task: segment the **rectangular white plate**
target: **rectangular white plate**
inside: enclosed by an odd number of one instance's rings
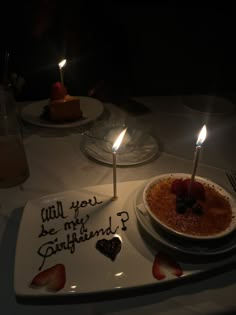
[[[166,271],[166,278],[160,282],[152,276],[152,267],[158,247],[154,253],[141,236],[138,228],[137,221],[134,211],[134,201],[136,190],[143,185],[144,181],[118,183],[118,199],[112,202],[112,185],[97,186],[78,191],[65,192],[43,197],[39,199],[28,201],[24,210],[19,231],[16,251],[14,284],[16,295],[20,297],[31,297],[68,296],[82,294],[103,292],[160,284],[181,279]],[[66,272],[66,282],[64,288],[56,292],[48,291],[46,287],[32,288],[30,284],[33,278],[41,271],[48,269],[57,264],[64,264]],[[104,238],[108,240],[118,235],[122,242],[121,249],[114,262],[96,249],[96,242]],[[208,264],[181,264],[183,271],[183,277],[188,277],[221,265],[227,260]],[[57,245],[64,242],[69,249],[59,250]],[[55,207],[55,215],[51,210],[51,218],[48,217],[50,207]],[[77,237],[78,242],[72,242],[73,235]],[[73,223],[77,218],[77,224],[73,227]]]

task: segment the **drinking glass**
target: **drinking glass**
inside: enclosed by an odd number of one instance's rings
[[[18,185],[22,183],[28,178],[29,174],[29,169],[26,156],[23,142],[20,127],[18,120],[17,114],[15,108],[15,103],[13,98],[9,92],[5,90],[5,88],[0,86],[0,188],[5,188],[12,187]]]

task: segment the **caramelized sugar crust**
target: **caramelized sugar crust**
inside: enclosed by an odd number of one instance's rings
[[[176,211],[176,195],[170,192],[172,183],[176,178],[167,178],[152,186],[147,193],[146,197],[150,208],[154,215],[163,223],[178,232],[184,233],[196,236],[210,236],[222,232],[230,225],[232,218],[232,210],[228,199],[215,190],[214,185],[202,183],[205,191],[205,201],[197,200],[197,202],[203,207],[203,213],[200,215],[193,212],[192,209],[188,209],[185,213],[181,214]]]

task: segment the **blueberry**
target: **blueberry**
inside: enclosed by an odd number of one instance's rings
[[[190,208],[192,208],[196,202],[197,201],[193,198],[189,197],[190,198],[187,198],[185,202],[186,202],[186,206]]]
[[[176,211],[179,213],[185,213],[186,209],[186,204],[184,199],[180,197],[176,197]]]

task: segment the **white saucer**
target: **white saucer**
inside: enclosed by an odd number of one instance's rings
[[[48,99],[34,102],[29,104],[23,108],[21,112],[21,116],[23,120],[37,126],[43,127],[56,128],[68,128],[80,126],[88,123],[98,118],[103,112],[104,108],[103,103],[96,99],[90,97],[80,96],[80,106],[83,113],[83,119],[69,123],[54,123],[50,121],[44,120],[40,117],[43,113],[44,107],[48,105],[49,101]]]
[[[154,158],[157,154],[159,150],[158,144],[156,140],[150,135],[145,133],[142,130],[129,128],[128,129],[121,145],[117,153],[117,165],[122,166],[135,165],[139,164],[144,163]],[[112,146],[116,138],[122,129],[122,126],[118,127],[104,126],[104,127],[95,131],[90,133],[95,135],[99,138],[108,140],[109,142],[99,140],[92,138],[86,138],[83,145],[83,149],[86,154],[90,157],[100,162],[111,165],[113,163],[112,156]]]
[[[143,192],[146,185],[145,183],[138,191],[134,200],[134,207],[135,213],[139,223],[146,233],[151,236],[153,240],[171,250],[177,251],[185,254],[199,256],[208,256],[221,255],[229,252],[236,249],[236,233],[232,234],[230,238],[228,238],[223,242],[218,240],[209,242],[193,242],[179,239],[172,237],[168,238],[162,233],[155,228],[151,222],[150,217],[145,208],[143,204]]]

